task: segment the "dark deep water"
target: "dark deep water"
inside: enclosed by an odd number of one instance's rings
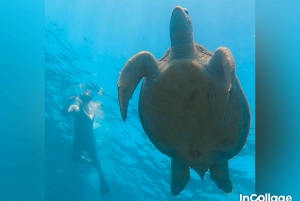
[[[57,0],[46,1],[45,43],[46,75],[45,107],[46,129],[46,201],[81,201],[110,200],[114,201],[169,200],[238,200],[241,193],[249,195],[254,192],[255,182],[255,96],[254,85],[255,81],[254,46],[255,35],[254,24],[254,1],[220,0],[214,2],[169,0],[164,2],[147,0],[143,1],[98,1],[68,0],[63,3]],[[233,193],[227,195],[217,188],[207,173],[203,182],[195,172],[191,170],[191,179],[182,193],[176,197],[171,196],[169,184],[170,180],[170,159],[156,150],[143,131],[138,116],[137,105],[140,85],[136,90],[129,104],[127,122],[123,123],[119,110],[116,86],[119,74],[125,63],[130,57],[142,50],[150,51],[157,59],[161,58],[170,45],[169,32],[169,23],[172,11],[176,4],[188,8],[193,24],[195,41],[213,52],[218,46],[226,46],[232,51],[236,64],[236,71],[249,101],[252,113],[252,121],[251,132],[246,145],[241,153],[230,161],[230,173],[233,185]],[[74,164],[71,159],[71,146],[73,134],[71,118],[60,117],[59,113],[70,95],[77,94],[89,87],[93,83],[98,85],[94,106],[99,105],[96,113],[95,130],[99,157],[112,191],[111,195],[100,198],[98,176],[92,168],[82,165]]]

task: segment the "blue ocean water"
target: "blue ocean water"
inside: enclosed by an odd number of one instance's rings
[[[45,34],[46,86],[45,92],[46,144],[46,201],[83,201],[106,200],[116,201],[167,200],[239,200],[239,194],[254,194],[255,182],[255,71],[254,55],[255,51],[254,1],[230,0],[217,0],[213,2],[201,1],[168,0],[163,2],[146,0],[141,1],[131,0],[120,1],[72,0],[61,1],[57,0],[46,1]],[[124,65],[129,58],[140,51],[150,51],[157,59],[161,58],[170,46],[169,31],[169,24],[172,11],[177,4],[187,8],[193,23],[195,41],[213,52],[218,46],[226,46],[232,51],[236,64],[236,72],[249,101],[252,113],[252,120],[251,131],[246,145],[240,154],[230,161],[230,173],[233,184],[233,194],[226,194],[220,191],[207,173],[203,182],[195,172],[191,170],[191,179],[182,193],[174,198],[170,192],[170,158],[160,153],[151,143],[145,134],[140,123],[137,110],[140,84],[137,88],[129,104],[127,122],[123,122],[120,114],[117,96],[117,80]],[[97,94],[94,98],[94,106],[98,106],[94,125],[97,142],[98,152],[108,182],[111,187],[112,195],[100,197],[98,176],[95,170],[87,166],[75,164],[71,159],[71,147],[73,134],[71,118],[60,117],[59,113],[70,95],[78,94],[89,87],[92,83],[98,85]]]

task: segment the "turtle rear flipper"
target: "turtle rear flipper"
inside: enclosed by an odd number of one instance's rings
[[[212,165],[210,169],[210,175],[211,179],[215,182],[218,187],[226,193],[231,193],[232,191],[232,184],[231,180],[229,176],[229,172],[228,161],[221,163]]]
[[[126,121],[127,115],[127,110],[129,99],[131,98],[134,91],[140,81],[143,77],[151,75],[157,71],[158,69],[157,61],[156,60],[152,54],[148,52],[140,52],[134,56],[127,62],[122,71],[118,82],[118,96],[121,113],[123,120]]]
[[[186,185],[190,179],[190,175],[189,166],[186,165],[179,160],[180,159],[173,158],[171,162],[171,171],[172,169],[171,178],[171,191],[172,195],[176,196],[182,191],[183,191]]]

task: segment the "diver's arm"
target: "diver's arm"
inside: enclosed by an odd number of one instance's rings
[[[72,97],[70,97],[68,102],[64,108],[62,109],[60,114],[63,116],[65,116],[69,113],[71,113],[74,109],[75,108],[71,106],[72,103],[75,98],[73,95]]]
[[[84,110],[83,110],[85,114],[86,115],[87,115],[90,120],[93,121],[94,121],[95,117],[95,115],[94,111],[90,108],[88,109],[89,111],[88,112]]]
[[[91,116],[91,120],[94,121],[95,117],[95,113],[92,113]]]

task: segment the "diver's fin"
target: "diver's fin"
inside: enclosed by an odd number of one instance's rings
[[[218,187],[226,193],[231,193],[232,191],[232,183],[229,176],[229,172],[228,161],[221,163],[212,165],[210,169],[210,175],[211,179],[215,182]]]
[[[223,86],[225,86],[227,91],[229,92],[232,87],[234,81],[235,75],[235,62],[233,57],[229,49],[225,47],[219,47],[214,53],[209,62],[207,69],[213,77],[217,78],[218,82],[219,80]]]
[[[181,191],[183,191],[186,185],[190,179],[190,173],[189,166],[186,165],[178,159],[176,158],[172,158],[171,165],[171,192],[173,196],[177,196]]]
[[[121,113],[123,120],[126,121],[127,114],[127,110],[129,99],[131,98],[134,91],[136,87],[142,78],[150,75],[157,71],[158,67],[157,61],[156,60],[152,54],[148,52],[140,52],[134,56],[127,62],[122,71],[118,82],[118,96]]]
[[[102,174],[100,177],[100,191],[102,196],[108,194],[110,194],[110,189],[108,184],[104,176]]]

